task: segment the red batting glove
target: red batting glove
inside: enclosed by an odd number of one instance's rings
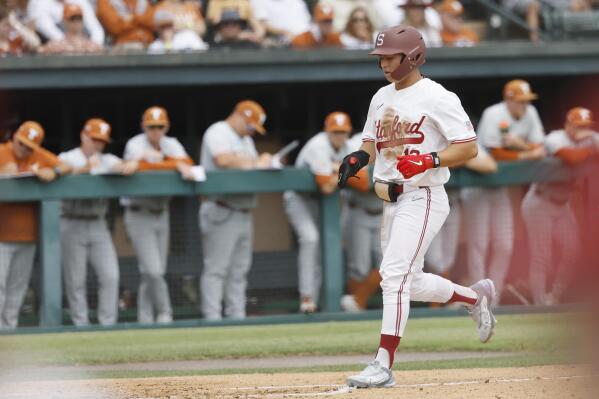
[[[407,179],[412,177],[434,167],[434,163],[433,158],[431,154],[423,154],[421,155],[416,155],[398,156],[397,159],[398,160],[397,167],[398,171]]]

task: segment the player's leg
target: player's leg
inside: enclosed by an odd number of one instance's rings
[[[20,309],[26,292],[28,287],[32,271],[36,248],[36,244],[32,243],[15,244],[17,249],[13,257],[10,271],[8,276],[6,290],[6,296],[3,317],[3,326],[10,328],[16,328],[18,323],[18,318]]]
[[[554,242],[557,242],[561,250],[561,257],[550,293],[550,299],[558,303],[561,299],[566,289],[569,285],[579,266],[580,252],[581,248],[580,241],[580,235],[575,216],[569,203],[560,207],[560,214],[556,216],[555,228],[553,232],[554,236]]]
[[[7,282],[16,248],[15,244],[2,242],[0,244],[0,330],[4,325],[4,313],[6,298],[6,294]]]
[[[425,254],[432,240],[441,227],[449,211],[447,197],[442,186],[419,189],[401,196],[396,204],[385,204],[384,218],[389,219],[384,221],[382,230],[383,256],[380,272],[382,279],[381,286],[383,290],[383,315],[380,344],[375,360],[359,375],[348,378],[349,386],[388,386],[394,383],[392,375],[389,370],[392,366],[395,351],[403,334],[409,313],[411,284],[414,273],[422,269]]]
[[[545,200],[538,197],[532,190],[525,197],[522,206],[522,215],[526,226],[530,256],[530,261],[529,282],[534,304],[543,304],[546,296],[547,274],[551,264],[553,245],[552,246],[553,216],[552,205]]]
[[[359,312],[365,308],[357,302],[362,301],[362,298],[357,298],[357,291],[362,292],[367,281],[366,280],[372,267],[371,258],[371,237],[370,228],[368,224],[368,216],[364,210],[358,207],[354,207],[349,210],[348,221],[345,230],[347,234],[347,253],[348,277],[349,285],[352,286],[352,292],[342,297],[341,304],[343,310],[350,312]]]
[[[98,288],[97,295],[98,299],[97,314],[99,324],[104,325],[112,325],[116,323],[118,318],[118,298],[119,276],[118,260],[112,239],[105,220],[99,220],[91,223],[91,231],[92,237],[89,250],[89,260],[98,278]]]
[[[89,232],[85,228],[85,221],[79,220],[71,220],[62,218],[61,223],[61,246],[65,291],[69,306],[69,311],[72,321],[75,326],[85,326],[90,324],[88,314],[88,309],[86,285],[87,265],[87,249]]]
[[[159,323],[170,323],[173,319],[173,315],[168,286],[165,276],[168,265],[168,251],[170,239],[170,213],[165,210],[156,221],[157,225],[157,236],[160,264],[160,277],[154,281],[154,302],[157,314],[155,319]]]
[[[253,227],[251,213],[246,213],[236,212],[233,219],[236,232],[232,237],[236,237],[236,244],[233,255],[231,259],[231,266],[226,281],[224,293],[225,311],[225,316],[232,318],[241,319],[246,317],[246,301],[247,275],[251,267],[252,261],[253,239]]]
[[[467,251],[467,260],[468,272],[470,281],[474,282],[483,279],[486,275],[486,260],[489,242],[489,238],[491,207],[489,201],[492,195],[494,189],[472,188],[464,188],[462,191],[462,199],[465,211],[463,218],[466,233]]]
[[[225,282],[230,269],[237,239],[237,233],[229,227],[230,221],[234,214],[233,210],[222,207],[211,201],[206,201],[201,204],[199,217],[202,241],[203,268],[200,283],[201,308],[204,318],[211,320],[218,320],[222,318],[222,306],[225,288]]]
[[[298,239],[299,248],[298,263],[299,290],[302,303],[300,307],[300,311],[311,312],[315,311],[316,303],[316,298],[320,289],[318,278],[320,271],[320,237],[319,228],[317,220],[318,206],[316,199],[303,197],[296,193],[292,192],[286,192],[284,196],[286,213]],[[313,204],[309,203],[311,200]]]
[[[511,261],[514,237],[514,230],[513,211],[508,188],[504,187],[495,191],[492,202],[493,210],[491,216],[491,237],[493,252],[493,256],[489,266],[489,277],[495,284],[497,294],[495,306],[500,302],[503,290]]]

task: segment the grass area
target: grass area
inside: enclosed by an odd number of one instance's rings
[[[202,328],[114,331],[0,336],[0,358],[18,359],[19,363],[72,365],[79,364],[110,364],[136,362],[251,357],[271,357],[291,355],[331,355],[371,353],[378,343],[380,322],[360,321],[304,324]],[[506,315],[500,317],[495,336],[489,344],[482,345],[478,340],[472,320],[466,317],[414,319],[409,322],[401,347],[402,351],[491,351],[556,353],[561,346],[575,316],[568,314],[544,314],[540,315]]]

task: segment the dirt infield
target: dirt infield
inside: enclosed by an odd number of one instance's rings
[[[206,399],[211,398],[237,399],[248,398],[296,398],[321,397],[362,399],[379,398],[440,398],[444,399],[459,398],[493,399],[504,398],[595,398],[591,384],[594,377],[590,371],[582,366],[568,366],[564,365],[521,368],[503,368],[413,371],[396,372],[397,386],[393,388],[372,390],[349,390],[343,383],[348,373],[335,372],[321,373],[259,374],[182,377],[155,378],[20,382],[2,383],[2,397],[7,399],[20,398],[81,398],[85,399],[128,398]]]

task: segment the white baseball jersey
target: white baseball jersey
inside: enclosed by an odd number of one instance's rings
[[[140,133],[129,140],[125,147],[123,158],[128,161],[132,160],[137,161],[144,159],[148,151],[156,151],[156,149],[150,142],[144,133]],[[188,156],[182,144],[174,137],[163,136],[159,143],[159,151],[164,157],[179,158],[184,158]],[[169,197],[153,197],[151,198],[122,198],[121,203],[123,206],[136,205],[142,206],[154,210],[160,210],[165,208],[169,201]]]
[[[333,163],[340,163],[346,155],[353,151],[350,146],[349,139],[338,151],[333,147],[326,132],[320,132],[310,139],[301,150],[294,165],[298,168],[308,168],[315,175],[328,176],[336,173],[332,166]]]
[[[448,167],[430,169],[409,179],[405,179],[397,169],[397,157],[401,155],[411,155],[442,151],[452,143],[463,143],[476,140],[476,135],[472,125],[457,96],[429,78],[424,78],[403,90],[396,90],[393,83],[383,87],[374,95],[369,108],[367,120],[362,135],[363,142],[375,142],[376,154],[374,173],[375,180],[409,184],[419,186],[432,186],[443,185],[448,181],[450,174]],[[384,127],[382,123],[383,114],[389,106],[396,110],[396,115],[391,125]]]
[[[85,200],[66,200],[62,202],[62,210],[64,214],[83,216],[98,216],[102,217],[106,214],[108,206],[108,199],[87,199]],[[60,160],[74,169],[80,169],[86,166],[89,160],[83,152],[80,147],[78,147],[69,151],[58,154]],[[121,162],[121,159],[114,155],[110,154],[97,154],[99,162],[99,164],[91,171],[95,173],[106,173],[112,170],[113,167]]]
[[[537,111],[533,105],[528,105],[525,114],[518,120],[514,119],[508,110],[504,101],[486,108],[477,127],[477,132],[481,142],[487,148],[499,148],[503,147],[500,126],[503,123],[507,123],[509,127],[509,133],[518,137],[529,143],[539,144],[543,142],[545,137],[543,126]]]
[[[226,154],[239,154],[254,159],[258,159],[258,154],[252,136],[240,136],[226,121],[220,121],[211,125],[204,134],[202,142],[200,161],[207,172],[222,169],[216,165],[214,158],[216,156]],[[257,204],[257,199],[255,194],[239,194],[237,195],[222,195],[210,196],[209,199],[223,201],[236,208],[241,209],[254,208]]]

